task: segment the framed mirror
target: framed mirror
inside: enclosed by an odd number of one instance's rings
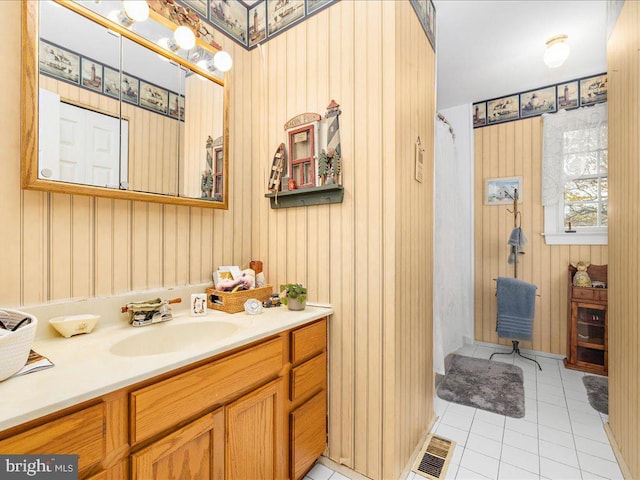
[[[171,44],[175,27],[167,20],[156,15],[128,27],[121,21],[124,11],[115,11],[123,2],[64,1],[60,0],[27,0],[23,4],[22,188],[46,191],[227,209],[229,177],[228,105],[229,93],[225,75],[212,68],[214,51],[203,41],[188,49]]]

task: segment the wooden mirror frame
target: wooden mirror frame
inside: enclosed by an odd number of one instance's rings
[[[224,87],[223,98],[223,136],[224,161],[223,198],[221,202],[188,197],[115,189],[42,179],[38,178],[38,151],[39,133],[38,129],[39,115],[38,108],[39,68],[38,49],[39,35],[38,0],[24,0],[23,4],[22,25],[22,76],[21,143],[22,165],[21,174],[22,188],[41,191],[94,196],[118,199],[154,202],[158,203],[224,209],[228,209],[229,163],[229,98],[228,73],[222,81],[207,71],[196,66],[150,41],[72,1],[66,0],[55,0],[56,2],[113,31],[179,64]]]

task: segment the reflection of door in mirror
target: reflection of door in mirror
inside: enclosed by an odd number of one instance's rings
[[[113,188],[119,188],[127,183],[127,168],[120,169],[120,161],[126,166],[128,153],[125,147],[120,152],[121,138],[123,147],[127,145],[128,131],[128,122],[124,119],[121,130],[120,119],[61,101],[60,96],[50,90],[40,88],[40,106],[39,125],[41,133],[39,145],[40,177],[52,180]]]

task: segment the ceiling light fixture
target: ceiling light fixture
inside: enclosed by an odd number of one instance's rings
[[[179,26],[174,33],[174,37],[175,41],[179,47],[185,50],[190,50],[195,46],[196,42],[196,38],[194,32],[189,28],[185,26]]]
[[[565,62],[568,57],[570,52],[570,48],[567,42],[568,37],[565,33],[560,35],[557,35],[549,39],[546,43],[546,47],[544,55],[544,63],[550,68],[556,68],[561,66]]]

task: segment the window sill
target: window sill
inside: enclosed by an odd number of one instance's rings
[[[583,232],[567,233],[561,232],[563,233],[543,233],[546,245],[608,245],[608,232],[596,233],[591,232],[589,233]]]

